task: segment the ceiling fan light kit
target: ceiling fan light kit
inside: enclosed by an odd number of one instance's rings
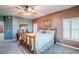
[[[24,16],[30,16],[31,14],[27,12],[23,13]]]

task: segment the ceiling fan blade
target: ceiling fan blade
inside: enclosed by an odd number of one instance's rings
[[[23,12],[19,12],[18,14],[23,14]]]
[[[24,9],[20,7],[17,7],[15,8],[21,11],[26,11]]]
[[[38,13],[39,12],[41,11],[36,10],[35,7],[32,7],[33,11]]]
[[[33,11],[32,14],[39,14],[39,12],[37,12]]]
[[[37,16],[37,14],[32,14],[32,16]]]
[[[37,16],[39,14],[37,13],[32,13],[33,16]]]

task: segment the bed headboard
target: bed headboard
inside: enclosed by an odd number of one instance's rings
[[[48,29],[46,29],[40,28],[38,32],[45,33],[51,32],[54,31],[56,32],[58,30],[56,28]]]

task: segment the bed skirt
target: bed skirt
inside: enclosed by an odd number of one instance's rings
[[[39,54],[40,54],[47,50],[49,48],[54,45],[54,40],[52,40],[46,43],[46,44],[42,46],[42,48],[36,50],[38,55]]]

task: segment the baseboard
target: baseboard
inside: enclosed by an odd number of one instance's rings
[[[79,48],[71,46],[66,44],[56,42],[58,43],[55,43],[66,47],[72,48],[78,50],[79,50]]]

